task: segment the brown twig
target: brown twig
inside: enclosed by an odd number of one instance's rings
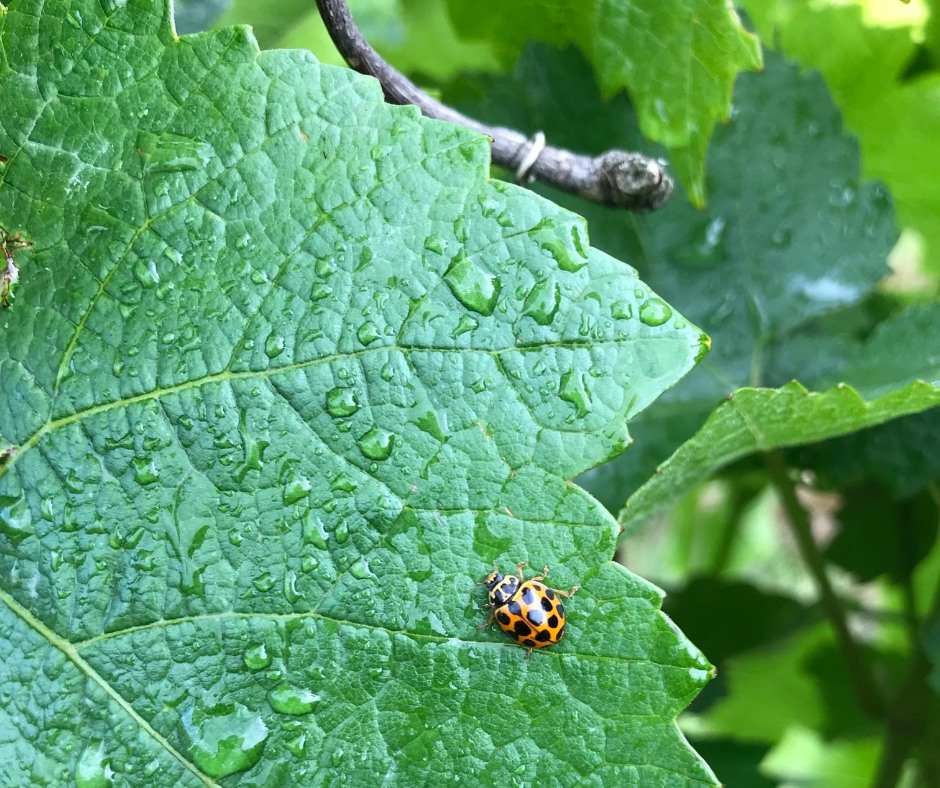
[[[492,162],[515,172],[517,182],[528,182],[534,179],[601,204],[625,208],[635,212],[648,212],[663,206],[673,193],[673,183],[659,161],[634,152],[610,150],[594,158],[545,144],[544,134],[538,133],[531,139],[512,129],[489,126],[474,120],[430,97],[380,57],[364,38],[356,25],[344,0],[316,0],[319,10],[333,42],[350,67],[379,80],[388,101],[395,104],[415,104],[425,116],[459,124],[485,134],[492,139]]]

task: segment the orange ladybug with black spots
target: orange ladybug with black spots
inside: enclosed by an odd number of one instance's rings
[[[520,562],[517,568],[518,577],[511,575],[503,576],[496,567],[482,582],[489,590],[489,607],[493,608],[489,621],[477,628],[482,629],[491,625],[494,620],[509,637],[527,649],[526,660],[533,650],[557,644],[563,636],[566,625],[566,613],[560,597],[568,598],[578,590],[579,585],[566,592],[550,588],[541,581],[547,577],[549,569],[546,565],[541,574],[528,580],[524,579],[522,569],[526,562]]]

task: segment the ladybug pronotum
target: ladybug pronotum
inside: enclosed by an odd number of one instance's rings
[[[566,618],[564,607],[558,596],[568,598],[578,590],[578,585],[567,592],[550,588],[541,582],[548,575],[549,567],[544,567],[542,573],[528,580],[524,579],[522,569],[526,562],[520,562],[517,567],[518,577],[511,575],[503,576],[494,564],[494,570],[481,582],[489,588],[489,602],[487,606],[493,608],[489,620],[477,628],[482,629],[490,626],[494,619],[508,636],[527,649],[526,660],[530,657],[532,650],[553,645],[559,642],[565,632]]]

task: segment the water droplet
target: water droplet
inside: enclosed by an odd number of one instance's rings
[[[395,372],[394,366],[390,363],[385,363],[380,372],[381,379],[386,382],[390,382],[394,378]]]
[[[557,239],[548,239],[542,241],[540,244],[541,249],[554,259],[560,269],[569,272],[576,272],[586,265],[586,260],[576,260],[567,247],[567,246]]]
[[[297,758],[303,758],[306,754],[306,750],[305,746],[307,733],[303,731],[293,736],[290,737],[285,740],[285,745],[290,752]]]
[[[395,434],[375,426],[366,433],[359,441],[359,447],[362,454],[369,459],[378,461],[387,459],[390,455],[394,447],[395,438]]]
[[[437,254],[443,254],[445,247],[444,241],[439,236],[431,235],[425,238],[424,248]]]
[[[70,492],[74,494],[80,494],[84,489],[84,483],[74,468],[70,468],[63,481],[65,488]]]
[[[561,298],[560,286],[552,279],[548,279],[535,285],[526,298],[523,305],[523,314],[531,317],[538,323],[544,326],[550,324],[558,310]]]
[[[342,520],[337,526],[334,533],[337,544],[342,544],[346,542],[349,535],[348,527],[345,520]]]
[[[773,233],[771,237],[771,242],[774,247],[780,249],[789,247],[792,241],[793,233],[789,228],[783,227],[778,227]]]
[[[327,549],[327,536],[321,520],[311,512],[308,513],[304,520],[303,530],[304,542],[323,550]]]
[[[0,495],[0,532],[14,544],[18,544],[33,532],[33,520],[29,512],[29,507],[22,496],[15,498]]]
[[[350,574],[356,579],[363,580],[374,576],[370,570],[368,564],[364,558],[360,558],[349,569]]]
[[[485,316],[492,315],[496,305],[501,286],[499,278],[479,268],[461,251],[453,260],[445,276],[445,280],[454,296],[467,308]]]
[[[672,315],[672,310],[665,302],[658,298],[650,298],[641,305],[639,312],[640,319],[646,326],[655,327],[664,324]]]
[[[141,285],[146,288],[152,288],[161,280],[154,261],[138,258],[134,264],[133,271],[135,277]]]
[[[253,584],[256,589],[263,593],[270,591],[273,587],[275,582],[274,576],[269,572],[266,571],[258,577],[254,579]]]
[[[344,474],[341,473],[336,476],[331,484],[331,491],[336,492],[354,492],[357,488],[357,484],[351,479]]]
[[[442,443],[446,441],[446,436],[442,428],[436,412],[432,410],[422,416],[417,418],[415,422],[420,429]]]
[[[279,713],[294,715],[303,715],[312,712],[321,698],[307,689],[298,688],[286,682],[282,682],[269,692],[268,699],[273,710]]]
[[[297,579],[296,573],[292,570],[285,572],[284,581],[284,595],[289,604],[293,604],[300,600],[302,596],[296,587]]]
[[[76,788],[105,788],[111,784],[113,775],[110,765],[110,758],[106,755],[103,741],[91,741],[83,749],[75,768],[75,782]]]
[[[144,458],[136,457],[132,460],[134,468],[134,477],[136,482],[143,486],[154,483],[159,480],[160,474],[152,458]]]
[[[618,301],[613,303],[611,306],[611,314],[614,319],[633,319],[633,306],[631,303]]]
[[[210,777],[219,778],[249,769],[261,758],[269,732],[263,720],[239,704],[221,704],[205,710],[190,708],[183,713],[181,720],[184,734],[189,743],[189,749],[196,764]]]
[[[260,670],[266,668],[271,662],[271,658],[267,651],[265,643],[258,643],[247,646],[243,654],[243,661],[246,667],[252,670]]]
[[[327,395],[327,409],[330,414],[335,417],[347,417],[356,413],[361,407],[353,388],[336,387],[329,391]]]
[[[281,354],[285,348],[285,340],[283,336],[272,333],[266,339],[264,348],[266,355],[270,358],[274,358]]]
[[[583,418],[589,414],[592,407],[589,392],[585,385],[583,372],[570,370],[562,375],[560,382],[558,396],[573,405],[579,418]]]
[[[479,323],[476,319],[469,315],[461,315],[456,328],[453,334],[454,338],[462,335],[463,334],[476,329],[479,325]]]
[[[309,495],[312,489],[312,485],[309,479],[302,475],[298,474],[286,483],[283,493],[283,501],[285,505],[291,505],[301,500]]]
[[[360,326],[357,332],[357,338],[362,345],[366,346],[379,339],[382,335],[380,329],[372,321],[367,321]]]

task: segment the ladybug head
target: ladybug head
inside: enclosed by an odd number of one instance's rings
[[[495,569],[484,578],[483,584],[485,585],[491,590],[503,580],[503,575],[497,570]]]

